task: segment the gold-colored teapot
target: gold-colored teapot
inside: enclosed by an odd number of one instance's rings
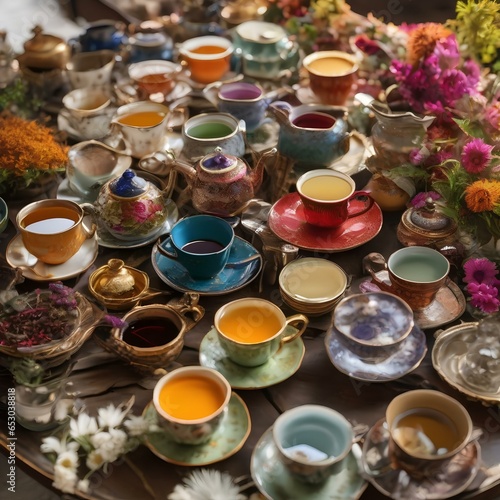
[[[23,66],[28,68],[41,70],[64,69],[66,64],[69,60],[71,51],[70,47],[63,39],[53,35],[43,33],[42,28],[38,25],[33,28],[34,37],[24,43],[24,53],[18,56],[19,63]]]

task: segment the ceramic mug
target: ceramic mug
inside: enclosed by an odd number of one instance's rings
[[[327,169],[319,169],[307,172],[300,176],[296,184],[296,188],[302,202],[306,221],[311,225],[328,228],[338,228],[348,219],[363,214],[372,207],[374,201],[366,191],[355,191],[355,183],[351,177],[338,171]]]
[[[112,126],[119,129],[131,151],[131,155],[136,158],[141,158],[149,154],[162,150],[165,144],[169,120],[171,114],[169,108],[163,104],[146,101],[140,101],[123,105],[118,108],[112,119]]]
[[[112,116],[115,110],[111,105],[111,96],[109,92],[101,87],[85,87],[70,91],[61,99],[64,106],[60,113],[67,120],[69,124],[83,140],[98,139],[104,137],[109,133]]]
[[[307,71],[309,78],[309,86],[311,90],[319,99],[323,104],[340,105],[344,105],[351,92],[354,85],[357,79],[358,64],[356,58],[351,54],[340,51],[317,51],[305,57],[303,61],[303,66]]]
[[[272,436],[278,452],[278,457],[292,477],[302,482],[310,484],[320,484],[342,469],[344,461],[351,449],[354,437],[354,432],[352,426],[343,415],[328,407],[319,405],[302,405],[286,411],[277,418],[272,429]]]
[[[374,283],[381,289],[399,296],[415,311],[424,309],[431,304],[439,290],[446,285],[450,268],[449,260],[438,251],[428,247],[416,246],[402,248],[391,254],[387,261],[379,254],[375,253],[366,256],[364,262],[366,268],[370,274]],[[376,267],[381,264],[388,270],[390,283],[378,278]]]
[[[110,50],[100,50],[92,52],[83,52],[74,54],[66,65],[66,71],[70,82],[73,88],[78,88],[94,86],[105,86],[111,83],[112,72],[115,64],[115,53]]]
[[[227,412],[227,408],[232,394],[231,387],[226,379],[218,372],[210,368],[199,366],[187,366],[172,370],[161,378],[155,386],[153,393],[153,403],[159,417],[159,426],[177,443],[188,445],[197,445],[208,441],[218,429]]]
[[[199,159],[213,152],[216,147],[220,147],[224,153],[238,157],[242,157],[245,152],[245,124],[242,120],[238,121],[235,117],[225,113],[203,113],[188,119],[183,125],[182,134],[184,145],[181,153],[187,158],[191,160]]]
[[[176,223],[172,229],[169,237],[163,242],[157,245],[160,253],[170,258],[177,259],[194,279],[209,279],[217,275],[227,264],[234,238],[234,230],[228,222],[218,217],[209,215],[196,215],[182,219]]]
[[[243,366],[252,367],[264,364],[277,352],[284,343],[290,342],[300,337],[308,325],[308,318],[302,314],[296,314],[287,318],[278,306],[267,300],[258,298],[244,298],[235,300],[224,305],[215,313],[214,324],[221,346],[232,361]],[[287,333],[285,328],[289,325],[293,326],[298,329],[291,333]]]
[[[182,43],[179,48],[179,54],[181,59],[188,68],[190,72],[191,79],[198,83],[207,84],[220,80],[224,74],[228,72],[230,68],[230,61],[234,48],[231,41],[221,36],[202,36],[189,39]]]
[[[412,390],[396,396],[389,404],[386,410],[386,422],[389,432],[389,453],[394,462],[412,476],[417,478],[432,477],[478,435],[473,430],[471,417],[465,408],[456,400],[440,391],[430,390]]]
[[[88,229],[83,221],[87,214],[81,206],[74,202],[68,200],[52,199],[47,199],[30,203],[19,211],[16,217],[16,223],[22,238],[23,243],[27,250],[41,261],[47,264],[55,265],[64,263],[76,254],[85,240],[94,236],[95,230],[95,224]]]

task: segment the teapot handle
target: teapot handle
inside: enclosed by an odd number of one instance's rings
[[[293,109],[293,106],[289,103],[285,101],[275,101],[270,104],[268,108],[274,115],[277,120],[282,123],[287,124],[289,123],[289,116]]]

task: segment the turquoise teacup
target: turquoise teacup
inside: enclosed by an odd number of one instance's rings
[[[196,215],[182,219],[174,225],[168,238],[158,246],[159,252],[168,257],[176,259],[184,266],[193,279],[208,279],[214,277],[224,268],[227,263],[234,239],[234,231],[230,224],[221,218],[209,215]]]
[[[342,415],[329,407],[318,405],[302,405],[286,411],[277,418],[272,429],[273,439],[278,451],[279,458],[291,476],[300,481],[309,484],[318,484],[327,480],[331,475],[339,472],[343,467],[343,462],[351,450],[354,437],[354,431],[349,421]]]

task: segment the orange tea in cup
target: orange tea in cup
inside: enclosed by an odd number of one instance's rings
[[[165,114],[163,113],[152,111],[142,111],[123,116],[118,119],[118,122],[125,125],[136,127],[153,127],[161,123],[165,117]]]

